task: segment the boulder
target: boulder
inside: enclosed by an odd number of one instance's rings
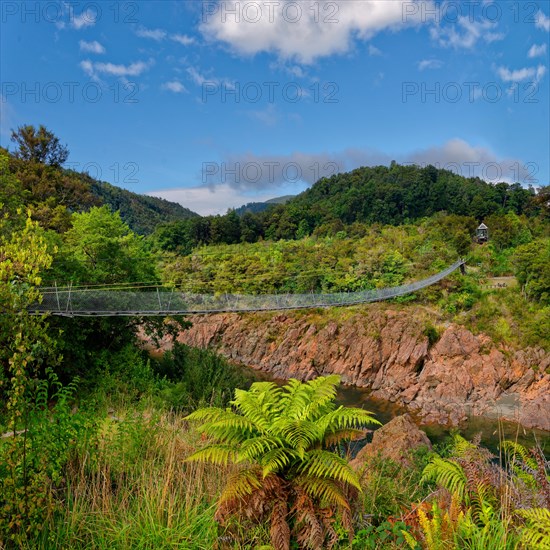
[[[390,459],[405,466],[410,465],[411,451],[420,447],[425,446],[431,449],[431,443],[426,434],[416,426],[416,425],[408,413],[395,418],[374,432],[372,442],[367,444],[359,452],[356,457],[350,464],[356,469],[360,469],[364,464],[367,459],[379,455],[384,458]]]

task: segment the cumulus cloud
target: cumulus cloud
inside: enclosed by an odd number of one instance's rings
[[[81,39],[79,42],[80,49],[81,51],[89,53],[102,54],[106,52],[105,48],[97,41],[87,42]]]
[[[176,93],[182,93],[187,92],[187,90],[184,85],[180,82],[176,80],[172,80],[174,81],[169,81],[162,84],[161,89],[166,90]]]
[[[533,44],[529,50],[528,52],[528,56],[529,58],[533,58],[546,55],[547,48],[547,44],[546,43],[539,45]]]
[[[129,65],[97,62],[92,62],[89,60],[84,60],[79,64],[83,71],[91,77],[96,77],[100,74],[104,74],[118,77],[137,76],[141,75],[144,71],[148,70],[153,63],[151,59],[149,62],[140,61],[128,64]]]
[[[442,67],[444,63],[440,60],[436,59],[428,59],[426,60],[421,60],[418,64],[418,68],[421,72],[422,71],[426,69],[438,69]]]
[[[262,52],[275,53],[280,59],[294,59],[303,63],[311,63],[320,57],[349,52],[355,39],[367,40],[379,32],[387,29],[397,30],[407,26],[423,24],[422,6],[433,6],[433,0],[364,0],[360,1],[338,0],[304,0],[300,2],[281,0],[277,3],[271,2],[239,2],[235,0],[206,3],[200,29],[206,40],[222,42],[238,54],[253,55]]]
[[[542,11],[543,10],[539,10],[536,15],[535,22],[536,27],[549,33],[550,29],[550,17],[545,15]]]

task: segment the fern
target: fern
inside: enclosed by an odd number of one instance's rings
[[[444,459],[436,455],[425,468],[423,474],[422,481],[432,481],[444,487],[452,493],[457,494],[459,498],[468,504],[468,496],[466,491],[467,479],[464,471],[461,466],[451,459]]]
[[[244,465],[236,474],[230,477],[219,501],[216,517],[223,521],[233,513],[243,512],[249,519],[270,510],[272,543],[275,548],[288,548],[289,540],[287,515],[294,512],[298,519],[294,524],[297,540],[311,546],[320,540],[323,545],[327,537],[327,548],[337,540],[333,525],[334,518],[327,515],[327,505],[349,520],[350,508],[349,499],[354,490],[360,490],[359,480],[347,461],[326,449],[332,444],[362,435],[361,429],[377,422],[368,411],[335,406],[334,402],[339,376],[320,377],[305,383],[291,379],[283,389],[271,382],[254,383],[249,390],[236,390],[232,404],[235,410],[213,409],[202,409],[191,414],[186,419],[199,423],[198,430],[215,441],[192,455],[187,459],[223,465],[232,463]],[[286,502],[294,500],[290,512]]]
[[[550,550],[550,510],[546,508],[531,508],[533,509],[518,510],[517,513],[523,518],[528,521],[521,531],[521,539],[526,549]]]

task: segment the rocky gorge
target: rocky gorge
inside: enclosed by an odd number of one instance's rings
[[[265,313],[251,315],[225,314],[192,317],[192,328],[179,333],[178,341],[191,346],[214,349],[228,359],[267,373],[276,378],[307,380],[320,375],[339,374],[343,384],[371,389],[373,397],[385,399],[404,406],[422,423],[457,425],[470,416],[492,416],[516,422],[526,427],[550,431],[550,354],[541,348],[512,349],[504,344],[497,344],[484,334],[474,334],[463,326],[452,323],[444,323],[428,331],[429,313],[419,308],[389,308],[378,304],[366,307],[352,308],[338,315],[328,312],[313,312]]]

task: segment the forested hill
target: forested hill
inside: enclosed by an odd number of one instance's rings
[[[199,215],[177,203],[171,202],[160,198],[134,193],[107,183],[94,180],[91,184],[92,193],[101,199],[104,203],[109,205],[114,211],[118,210],[123,221],[127,223],[134,231],[140,234],[151,234],[159,224],[172,221],[199,217]]]
[[[324,224],[376,223],[399,225],[444,211],[450,214],[470,216],[480,220],[491,214],[513,211],[517,214],[534,214],[537,209],[534,189],[527,189],[518,184],[498,183],[494,185],[477,178],[465,178],[447,170],[438,169],[433,166],[400,165],[392,162],[391,166],[362,167],[347,173],[343,173],[319,180],[312,187],[271,213],[269,227],[279,236],[286,236],[293,231],[298,231],[301,223],[301,233],[310,232]]]
[[[3,210],[20,207],[31,208],[34,218],[40,221],[41,226],[63,232],[70,227],[70,213],[85,211],[94,206],[109,205],[113,211],[119,210],[122,219],[137,233],[146,234],[152,233],[158,224],[179,221],[198,216],[199,215],[178,204],[161,199],[142,195],[93,179],[87,174],[65,169],[57,166],[17,157],[4,148],[0,148],[0,156],[4,159],[3,168],[15,176],[18,183],[9,189],[0,189],[0,201]]]
[[[155,233],[157,243],[165,250],[187,253],[200,244],[232,244],[262,240],[299,239],[311,235],[322,237],[345,232],[349,235],[362,235],[364,227],[374,223],[394,225],[412,223],[440,212],[468,218],[461,226],[468,227],[492,216],[509,213],[530,218],[539,216],[548,217],[548,186],[537,190],[523,187],[520,183],[509,184],[502,182],[493,185],[478,178],[467,178],[434,167],[404,166],[392,162],[391,166],[365,167],[319,180],[311,188],[282,204],[272,205],[269,209],[258,212],[230,210],[226,215],[192,219],[159,226]]]

